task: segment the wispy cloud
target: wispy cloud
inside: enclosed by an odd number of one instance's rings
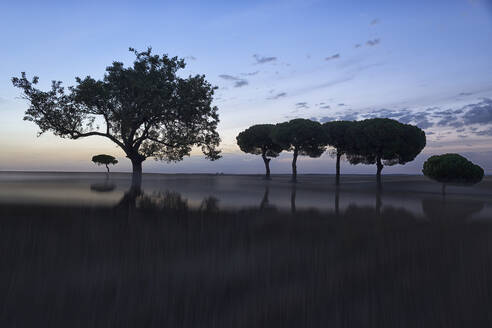
[[[379,44],[380,43],[380,39],[378,38],[375,39],[366,41],[366,45],[371,46],[375,46]]]
[[[308,103],[306,102],[299,102],[295,104],[296,108],[299,109],[308,109],[309,107]]]
[[[340,58],[340,54],[336,53],[338,54],[335,54],[331,56],[326,57],[325,60],[328,61],[335,59],[336,59]]]
[[[258,71],[254,71],[256,72],[241,73],[242,76],[253,76],[258,74],[260,72]]]
[[[191,56],[187,56],[183,59],[194,61],[198,59],[194,56],[190,55]]]
[[[299,95],[304,93],[314,91],[312,90],[322,89],[334,86],[343,83],[353,80],[355,77],[355,75],[349,75],[341,77],[340,78],[329,81],[314,85],[303,87],[293,93],[296,95]]]
[[[475,93],[467,92],[462,92],[457,95],[459,96],[469,96],[474,94]]]
[[[277,99],[287,96],[287,93],[283,92],[282,92],[280,93],[279,93],[271,97],[266,98],[269,100],[271,100]]]
[[[220,78],[227,80],[240,80],[240,78],[230,75],[224,74],[219,75]]]
[[[361,46],[361,44],[355,44],[354,47],[356,48],[360,48]]]
[[[255,59],[257,64],[262,64],[276,61],[277,59],[277,57],[271,56],[272,57],[261,56],[257,54],[254,54],[253,56]]]
[[[234,87],[238,88],[244,86],[248,85],[250,83],[246,80],[238,80],[240,81],[236,81],[234,85]]]
[[[379,23],[381,21],[377,18],[373,19],[370,23],[370,25],[375,25]]]
[[[234,81],[234,87],[238,88],[249,84],[247,80],[234,76],[226,74],[223,74],[219,75],[219,77],[225,80],[232,81]]]

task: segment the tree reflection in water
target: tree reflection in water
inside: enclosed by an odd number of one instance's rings
[[[461,200],[458,202],[454,200],[443,197],[442,198],[426,199],[422,199],[422,208],[424,213],[429,220],[446,222],[459,221],[465,221],[475,214],[480,212],[484,207],[484,203],[476,200]]]
[[[100,192],[110,192],[115,190],[116,189],[116,185],[107,181],[104,183],[95,183],[90,185],[90,187],[91,191]]]

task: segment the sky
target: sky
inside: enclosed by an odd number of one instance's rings
[[[134,58],[128,47],[144,50],[151,45],[154,52],[184,58],[187,66],[182,75],[203,74],[217,88],[214,103],[219,109],[222,159],[210,163],[198,150],[179,164],[147,160],[144,164],[144,172],[173,173],[263,173],[263,163],[259,157],[241,153],[235,142],[236,134],[253,124],[282,122],[295,118],[307,118],[322,122],[339,119],[354,120],[375,117],[387,117],[419,126],[427,133],[427,146],[412,163],[384,168],[383,173],[420,174],[423,161],[432,155],[452,152],[462,154],[485,169],[486,174],[492,174],[492,0],[374,1],[291,0],[287,1],[212,1],[86,1],[73,3],[69,1],[6,1],[0,3],[0,42],[3,50],[0,55],[0,170],[71,171],[101,171],[89,160],[94,154],[109,153],[120,159],[114,171],[129,171],[131,164],[120,149],[106,139],[93,137],[77,140],[60,139],[49,133],[38,136],[38,128],[32,122],[22,121],[28,105],[10,80],[22,72],[40,77],[39,88],[48,89],[53,79],[63,81],[65,86],[73,85],[76,76],[102,78],[106,67],[116,60],[131,65]],[[319,159],[299,158],[298,173],[335,173],[334,161],[328,152]],[[272,173],[289,173],[291,153],[285,153],[271,162]],[[375,166],[342,164],[342,173],[374,173]]]

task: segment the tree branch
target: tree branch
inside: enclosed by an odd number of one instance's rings
[[[80,138],[92,136],[99,136],[106,137],[108,138],[119,146],[124,150],[128,149],[125,145],[113,136],[112,135],[99,132],[96,131],[84,133],[73,131],[71,134],[73,140]]]

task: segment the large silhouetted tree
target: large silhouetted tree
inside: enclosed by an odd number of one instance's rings
[[[292,170],[292,181],[297,182],[297,166],[296,164],[298,155],[313,157],[320,157],[326,149],[326,143],[323,129],[320,123],[305,119],[293,119],[291,121],[277,124],[272,132],[272,137],[273,141],[281,146],[284,150],[293,151]]]
[[[274,142],[271,137],[271,133],[274,127],[274,124],[261,124],[257,125],[254,125],[239,133],[236,139],[238,145],[243,152],[262,156],[266,171],[265,178],[270,179],[270,169],[269,164],[272,157],[274,158],[279,156],[280,152],[282,151],[282,147]]]
[[[354,147],[347,156],[350,163],[355,164],[360,163],[377,165],[377,183],[381,186],[381,172],[385,164],[389,166],[397,164],[404,164],[413,160],[422,151],[426,144],[426,139],[425,132],[416,126],[401,123],[395,120],[384,118],[374,118],[356,122],[349,130],[351,140],[354,142]]]
[[[466,159],[466,158],[458,154],[454,154],[450,154],[436,155],[432,156],[424,163],[422,172],[426,176],[438,182],[442,183],[442,194],[445,195],[445,188],[447,184],[468,185],[472,185],[481,181],[484,175],[484,170],[479,166]]]
[[[40,127],[40,134],[49,131],[63,138],[77,139],[92,136],[101,136],[109,139],[123,149],[133,166],[133,185],[139,187],[141,182],[142,163],[146,158],[151,157],[170,162],[181,160],[191,152],[193,146],[199,146],[208,159],[214,160],[220,157],[218,147],[220,139],[216,130],[219,120],[216,106],[211,105],[215,88],[205,80],[205,75],[196,75],[183,78],[178,75],[179,70],[185,68],[185,61],[176,57],[153,55],[150,48],[142,53],[129,48],[137,56],[132,66],[126,67],[120,62],[115,62],[107,68],[103,80],[97,80],[89,76],[83,79],[76,77],[76,85],[65,90],[59,81],[53,81],[50,91],[42,91],[34,87],[38,82],[38,77],[28,80],[25,73],[12,79],[13,84],[23,90],[23,97],[31,103],[23,119],[34,122]]]
[[[323,128],[325,133],[326,139],[326,144],[334,148],[334,153],[332,154],[336,156],[336,184],[339,185],[340,179],[340,165],[341,157],[346,154],[349,153],[354,146],[354,142],[350,137],[349,129],[354,126],[355,123],[351,121],[331,121],[323,124]]]

